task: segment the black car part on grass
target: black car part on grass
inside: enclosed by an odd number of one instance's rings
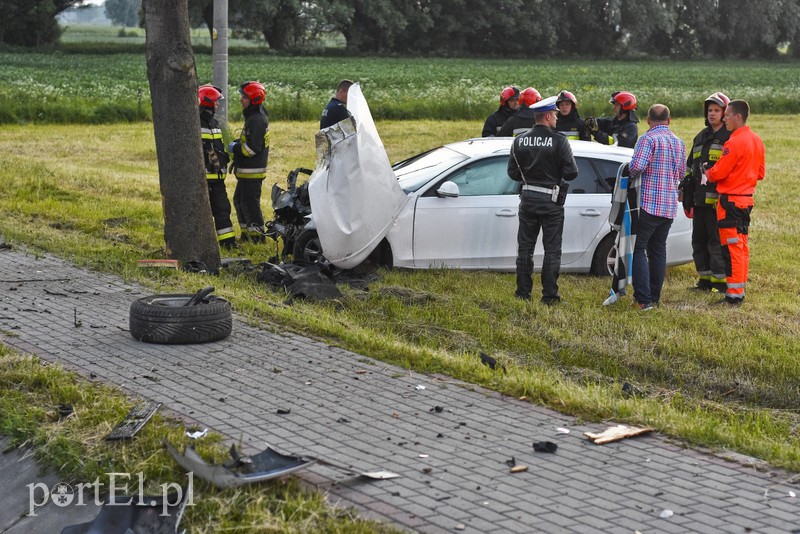
[[[190,495],[189,488],[183,488],[180,493],[168,494],[164,496],[114,496],[113,502],[106,503],[93,521],[72,526],[68,526],[61,530],[61,534],[109,534],[113,533],[126,534],[176,534]]]
[[[193,294],[168,294],[152,295],[138,299],[131,304],[129,324],[131,336],[135,339],[148,343],[171,344],[182,344],[203,343],[223,339],[232,332],[232,312],[230,303],[224,298],[210,295],[214,290],[214,286],[209,286]]]
[[[123,420],[104,438],[108,441],[131,439],[150,419],[163,404],[152,401],[144,401],[133,407]]]
[[[342,294],[337,285],[341,283],[355,289],[366,290],[369,283],[379,279],[374,266],[364,264],[357,269],[347,270],[339,269],[329,264],[321,263],[310,263],[299,261],[281,264],[265,263],[260,264],[261,270],[257,275],[257,281],[275,288],[283,289],[293,298],[305,299],[311,302],[340,298]]]
[[[296,240],[309,221],[308,217],[311,213],[311,206],[307,182],[297,187],[298,174],[312,175],[313,170],[300,167],[289,172],[287,179],[287,189],[285,190],[276,184],[273,185],[271,196],[274,215],[274,220],[267,222],[267,235],[277,242],[283,241],[283,247],[281,251],[276,251],[275,261],[281,261],[294,252]]]

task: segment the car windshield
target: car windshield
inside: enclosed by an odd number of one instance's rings
[[[468,156],[447,147],[442,146],[394,164],[393,169],[403,190],[407,193],[414,192],[426,184],[432,179],[461,162],[467,160]]]

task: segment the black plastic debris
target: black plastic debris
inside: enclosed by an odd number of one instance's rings
[[[495,359],[486,354],[482,352],[481,351],[480,356],[480,357],[482,364],[487,366],[491,369],[496,369],[497,365],[497,363]]]
[[[164,440],[164,445],[179,465],[187,471],[220,488],[225,488],[241,486],[247,484],[266,481],[293,473],[312,464],[315,460],[281,454],[269,448],[253,456],[241,456],[233,445],[230,450],[231,460],[223,465],[208,464],[198,455],[194,449],[187,447],[182,454],[170,444]]]
[[[542,441],[533,443],[533,449],[538,452],[555,453],[558,447],[557,444],[549,441]]]
[[[276,410],[276,414],[281,415],[287,415],[291,413],[291,409],[280,409],[280,408]]]
[[[74,413],[73,405],[68,404],[61,404],[57,407],[59,418],[64,418],[68,417]]]
[[[135,406],[127,415],[124,420],[117,425],[104,439],[110,441],[129,439],[133,437],[149,420],[161,406],[163,404],[150,401],[143,401]]]
[[[514,457],[509,458],[511,459],[505,461],[506,465],[510,467],[515,467],[516,465],[516,461]]]
[[[336,284],[345,284],[352,288],[364,290],[368,289],[368,284],[379,279],[374,270],[370,271],[361,266],[352,270],[343,270],[324,263],[310,263],[297,260],[292,263],[274,264],[269,262],[260,264],[261,270],[256,277],[258,281],[274,288],[284,290],[293,298],[304,299],[311,302],[342,298],[342,294]]]
[[[192,273],[207,274],[215,275],[219,274],[219,270],[209,268],[204,262],[195,260],[190,260],[181,265],[181,270]]]
[[[190,493],[189,488],[183,488],[180,493],[174,493],[163,496],[115,496],[113,501],[106,503],[93,521],[63,528],[60,534],[107,534],[116,533],[125,534],[129,533],[136,534],[142,533],[153,534],[176,534],[186,505],[189,500]]]

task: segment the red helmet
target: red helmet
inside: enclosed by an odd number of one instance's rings
[[[710,103],[714,103],[718,105],[722,108],[724,113],[727,106],[730,102],[730,100],[724,93],[720,92],[715,92],[706,98],[705,103],[705,110],[707,115],[708,106]]]
[[[210,108],[214,108],[214,104],[219,100],[225,98],[222,94],[221,89],[215,86],[209,84],[207,85],[203,85],[198,88],[198,97],[200,106]]]
[[[502,90],[500,97],[500,105],[505,106],[509,100],[511,100],[515,98],[519,98],[520,92],[518,88],[514,86],[508,86]]]
[[[578,106],[577,98],[570,92],[565,90],[559,93],[556,100],[556,105],[563,101],[570,101],[573,105],[576,110]]]
[[[241,85],[237,92],[247,97],[253,105],[261,105],[264,101],[266,92],[264,87],[259,81],[248,81]]]
[[[626,111],[633,110],[636,108],[636,97],[632,93],[624,91],[618,91],[613,93],[609,102],[611,104],[617,103],[621,105],[622,109]]]
[[[533,87],[528,87],[520,93],[519,101],[521,105],[530,106],[542,100],[540,93]]]

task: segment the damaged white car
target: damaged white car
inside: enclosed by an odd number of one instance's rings
[[[338,267],[351,269],[369,257],[384,266],[419,269],[447,268],[515,271],[520,183],[508,178],[507,167],[511,138],[476,138],[439,147],[390,166],[360,88],[355,84],[347,98],[353,120],[340,123],[318,133],[318,162],[309,184],[312,218],[294,244],[295,257],[312,261],[323,257]],[[609,274],[615,261],[615,236],[608,222],[613,186],[620,165],[630,161],[633,150],[581,141],[570,142],[580,172],[571,183],[566,201],[562,256],[562,272]],[[670,266],[691,262],[691,222],[679,208],[667,242],[667,261]],[[536,268],[542,265],[543,251],[540,240],[533,255]]]

